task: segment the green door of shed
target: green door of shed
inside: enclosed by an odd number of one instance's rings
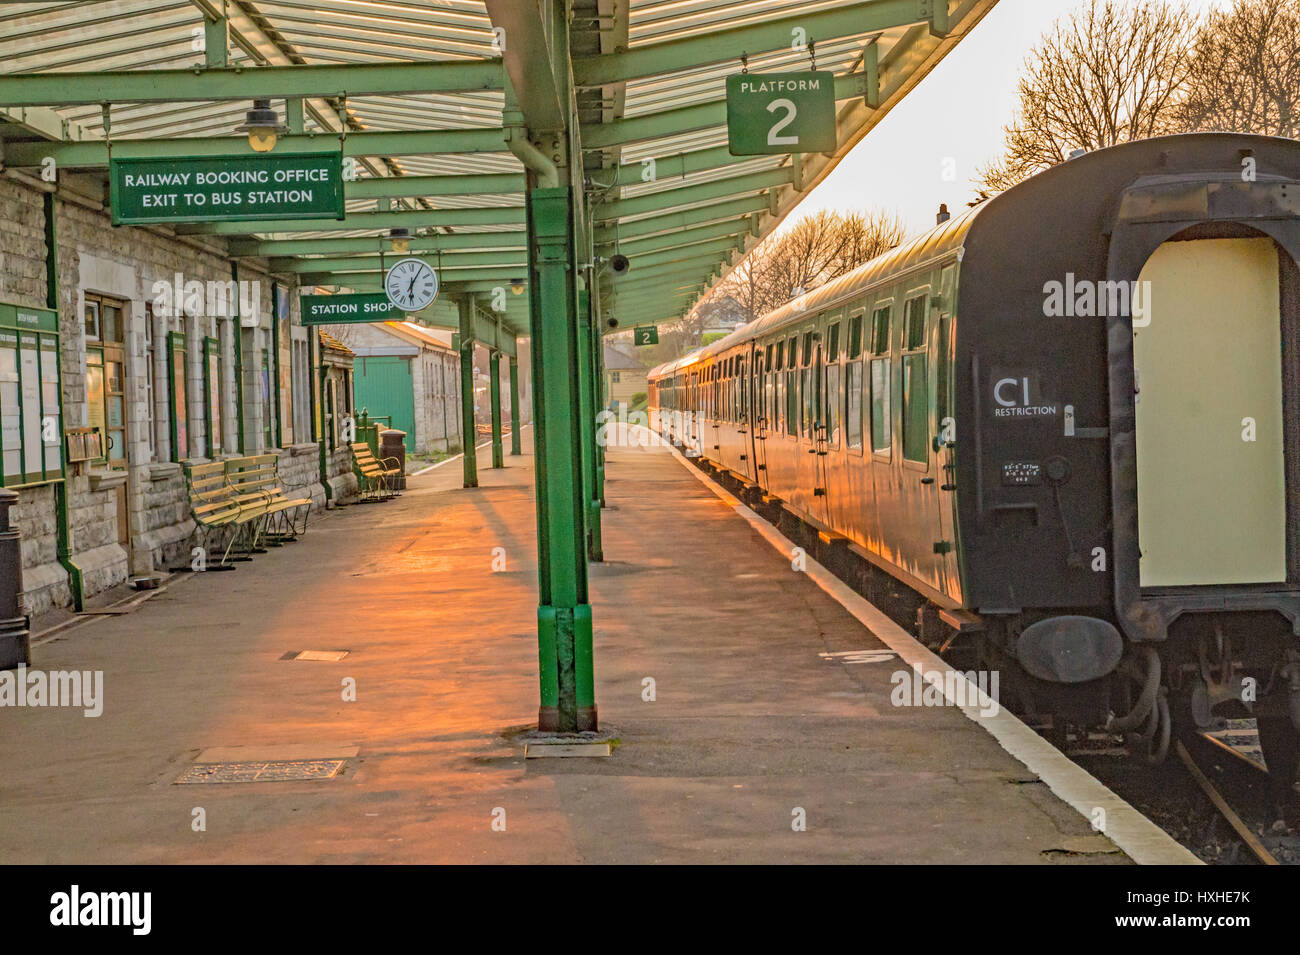
[[[364,409],[372,419],[391,417],[391,426],[406,433],[404,444],[409,455],[415,450],[414,417],[414,391],[411,358],[399,356],[373,356],[357,358],[354,374],[355,406],[359,411]]]

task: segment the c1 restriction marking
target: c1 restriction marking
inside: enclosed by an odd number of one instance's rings
[[[837,147],[834,74],[823,71],[791,73],[742,73],[729,76],[726,82],[729,151],[733,155],[755,155],[803,152],[833,152]]]

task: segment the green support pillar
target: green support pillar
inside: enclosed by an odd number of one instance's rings
[[[518,456],[522,454],[521,447],[520,403],[519,395],[518,360],[516,355],[511,355],[508,360],[509,364],[509,374],[511,429],[511,456]]]
[[[583,492],[588,512],[587,541],[588,558],[593,561],[603,561],[599,500],[596,496],[597,434],[594,400],[595,384],[592,378],[593,363],[592,352],[590,296],[584,288],[578,291],[578,379],[581,414],[581,439]]]
[[[598,728],[594,691],[592,618],[588,597],[584,487],[581,454],[584,413],[574,371],[579,362],[572,189],[562,188],[532,188],[527,195],[531,295],[529,299],[533,377],[535,469],[538,543],[539,600],[538,617],[540,687],[539,729],[546,732],[581,732]]]
[[[500,394],[500,353],[492,351],[489,357],[489,369],[492,437],[491,449],[492,455],[492,468],[504,468],[502,438],[502,416]]]
[[[594,388],[593,393],[594,413],[597,415],[607,407],[607,400],[604,376],[603,347],[603,316],[601,312],[598,295],[592,298],[593,306],[592,335],[593,377]],[[604,488],[606,449],[603,443],[598,443],[596,449],[596,461],[594,498],[601,509],[606,506]]]
[[[473,299],[465,295],[457,300],[459,320],[459,348],[461,372],[461,391],[463,456],[463,487],[469,488],[478,486],[475,442],[476,436],[474,405],[473,360],[474,345],[473,330]]]

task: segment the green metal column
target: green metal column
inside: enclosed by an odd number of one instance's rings
[[[457,299],[459,322],[459,347],[461,374],[461,390],[463,459],[463,488],[478,487],[476,455],[476,433],[474,407],[473,361],[474,344],[473,331],[473,299],[467,296]]]
[[[491,410],[492,441],[491,445],[492,457],[492,468],[504,468],[502,440],[502,416],[500,394],[500,352],[491,351],[489,357],[489,371]]]
[[[568,187],[531,189],[527,195],[530,271],[530,315],[533,382],[535,467],[538,544],[539,592],[538,620],[540,685],[539,730],[553,732],[575,732],[597,729],[594,689],[592,617],[588,597],[585,518],[587,513],[582,470],[583,405],[573,370],[580,369],[575,271],[573,191]]]
[[[592,319],[593,393],[594,414],[597,415],[607,407],[607,401],[604,377],[603,344],[603,316],[601,312],[598,293],[592,296]],[[596,447],[596,461],[594,497],[600,508],[606,507],[604,489],[606,452],[605,443],[598,443]]]
[[[591,329],[590,296],[585,288],[578,291],[578,375],[581,427],[583,493],[588,511],[587,544],[588,558],[593,561],[603,561],[599,502],[596,496],[596,469],[597,459],[596,422],[594,414],[594,384],[592,380]]]
[[[517,355],[510,355],[509,360],[509,379],[511,415],[511,456],[521,456],[521,446],[518,365]]]

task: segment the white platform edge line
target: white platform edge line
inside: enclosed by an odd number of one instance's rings
[[[1051,791],[1091,823],[1094,809],[1104,809],[1106,822],[1103,834],[1140,865],[1202,865],[1197,857],[1080,766],[1070,760],[1010,712],[999,706],[994,716],[982,716],[978,709],[990,701],[976,689],[980,698],[974,705],[959,705],[949,692],[952,682],[945,676],[941,688],[949,702],[992,735],[999,745],[1045,783]],[[916,671],[947,674],[952,668],[810,556],[805,558],[806,574]],[[669,447],[677,461],[743,518],[777,550],[788,556],[796,545],[731,493],[704,474],[674,448]]]
[[[407,476],[409,478],[417,477],[444,465],[450,463],[463,457],[463,451],[439,462],[430,465],[422,469]],[[486,447],[492,443],[490,438],[489,440],[475,445],[475,449]],[[521,425],[520,432],[531,426],[531,422]]]

